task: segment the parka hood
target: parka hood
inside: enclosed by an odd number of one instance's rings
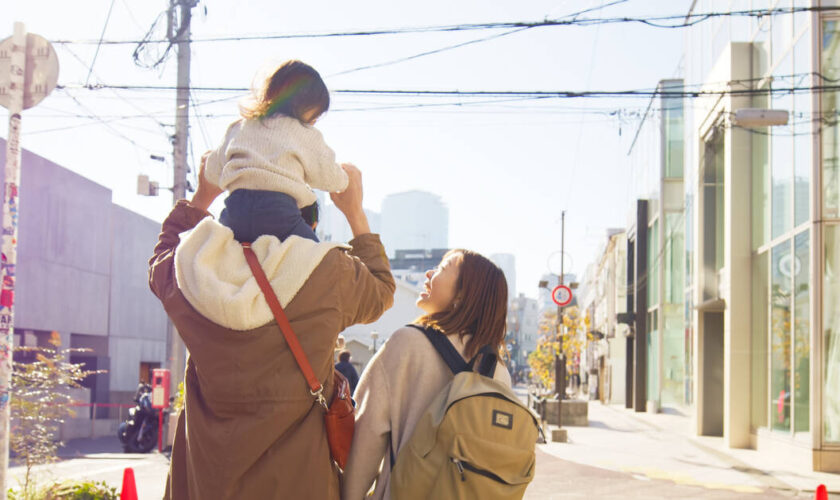
[[[180,234],[180,242],[175,253],[175,266],[177,285],[190,305],[210,321],[229,329],[243,331],[254,329],[269,323],[275,319],[246,261],[240,244],[235,238],[232,230],[211,218],[205,218],[195,228]],[[257,238],[251,245],[261,264],[281,304],[285,309],[327,253],[334,248],[351,249],[349,245],[336,243],[318,242],[292,235],[281,242],[276,236],[264,235]]]

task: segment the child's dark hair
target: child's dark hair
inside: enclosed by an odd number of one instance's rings
[[[315,223],[319,221],[319,207],[317,201],[312,204],[308,206],[303,207],[300,209],[301,215],[307,225],[311,226]]]
[[[310,66],[298,60],[290,60],[281,64],[264,82],[260,88],[255,90],[252,103],[240,106],[240,114],[247,119],[258,119],[267,118],[277,115],[284,115],[295,118],[303,122],[316,118],[328,110],[330,103],[330,97],[327,87],[317,71]]]

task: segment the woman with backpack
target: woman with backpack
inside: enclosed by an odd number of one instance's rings
[[[396,331],[370,361],[362,375],[354,395],[357,405],[355,434],[343,480],[342,491],[344,500],[359,500],[365,497],[375,482],[374,499],[392,499],[392,470],[398,471],[402,461],[412,461],[408,454],[401,454],[409,441],[422,440],[424,436],[412,437],[421,422],[430,408],[443,391],[454,390],[452,363],[465,365],[479,354],[489,354],[491,378],[485,377],[483,382],[515,399],[510,387],[511,382],[509,372],[495,357],[502,349],[506,329],[507,287],[503,272],[491,261],[475,252],[459,249],[449,251],[436,269],[426,272],[425,289],[418,298],[417,305],[426,313],[410,325]],[[446,362],[436,346],[444,337],[457,352]],[[417,493],[409,495],[413,498],[432,498],[430,491],[419,484]],[[453,473],[467,479],[462,464],[458,463]],[[535,439],[528,433],[529,446],[533,446]],[[412,477],[415,473],[407,472],[404,477]],[[529,417],[519,419],[524,423]]]

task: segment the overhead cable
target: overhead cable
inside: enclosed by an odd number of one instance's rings
[[[814,92],[827,92],[840,91],[840,85],[815,85],[810,86],[770,87],[753,89],[744,88],[682,90],[641,89],[627,90],[589,90],[585,91],[565,90],[543,90],[527,91],[505,90],[475,90],[471,91],[415,89],[340,89],[330,91],[336,94],[388,96],[414,96],[437,97],[455,96],[472,97],[522,97],[545,98],[595,98],[618,97],[649,97],[653,96],[695,98],[707,96],[720,96],[724,95],[745,96],[789,94],[798,94]],[[56,86],[60,89],[76,89],[97,90],[104,89],[166,91],[180,90],[179,86],[156,85],[105,84],[69,84]],[[188,88],[194,91],[223,92],[246,92],[250,89],[242,87],[204,86],[192,86]]]
[[[191,39],[191,43],[203,43],[241,41],[258,41],[282,39],[356,37],[425,33],[471,31],[480,30],[554,27],[571,26],[593,26],[605,24],[640,24],[660,28],[686,28],[711,19],[726,17],[762,17],[810,12],[840,12],[840,7],[826,6],[777,8],[698,13],[643,17],[611,17],[546,19],[539,21],[514,21],[394,28],[336,32],[324,32],[279,34],[275,33],[265,34],[224,36]],[[103,40],[101,45],[115,45],[149,43],[170,43],[169,39],[160,39],[154,40],[145,38],[140,40]],[[53,40],[53,44],[98,44],[100,40],[80,39],[78,40]],[[672,24],[666,24],[667,21],[680,21]]]

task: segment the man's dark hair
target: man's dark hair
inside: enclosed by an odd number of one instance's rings
[[[300,209],[301,215],[306,223],[310,226],[319,221],[319,207],[317,201],[309,206],[304,207]]]
[[[349,362],[349,361],[351,357],[351,353],[348,351],[342,351],[339,355],[339,361],[342,362]]]

